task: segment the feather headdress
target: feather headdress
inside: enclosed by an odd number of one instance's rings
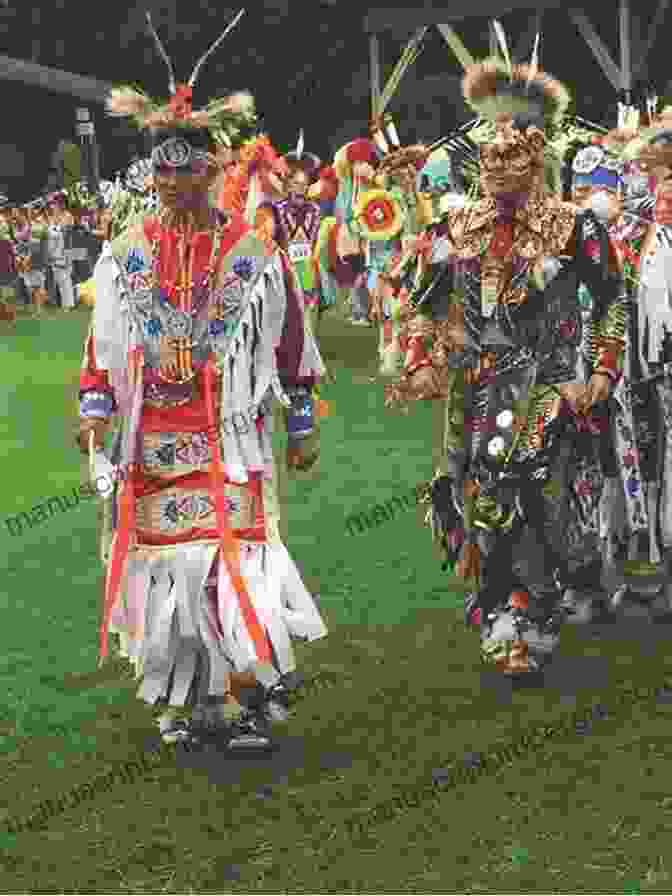
[[[512,65],[510,71],[505,63],[493,58],[474,64],[465,74],[462,84],[463,95],[467,104],[479,115],[492,121],[508,117],[512,117],[518,126],[533,125],[543,130],[549,123],[558,123],[566,111],[571,100],[569,92],[562,83],[538,69],[526,64]]]
[[[300,169],[304,171],[311,181],[317,179],[322,162],[318,156],[305,150],[305,141],[303,128],[301,129],[297,143],[296,148],[284,155],[284,159],[291,169]]]
[[[514,125],[521,130],[532,125],[542,130],[561,121],[571,101],[571,96],[564,84],[539,68],[539,34],[535,40],[532,56],[528,64],[513,64],[504,31],[499,22],[493,21],[492,28],[500,53],[480,61],[475,61],[453,29],[447,25],[438,26],[444,38],[466,71],[462,81],[462,91],[466,104],[481,117],[493,122],[503,119],[513,119]]]
[[[379,66],[377,42],[372,44],[371,71],[371,115],[370,132],[378,150],[384,156],[400,150],[401,144],[395,124],[387,109],[398,89],[404,74],[416,61],[422,49],[428,27],[424,26],[416,30],[406,46],[383,90],[380,92],[378,84]]]
[[[610,131],[605,138],[610,149],[626,161],[636,160],[648,169],[659,166],[672,167],[672,106],[665,107],[660,113],[656,113],[657,97],[647,99],[647,107],[649,124],[645,127],[640,127],[638,117],[632,116],[625,126]]]
[[[152,23],[150,13],[146,14],[147,22],[158,52],[168,68],[170,98],[168,102],[158,102],[150,98],[141,88],[131,85],[118,86],[111,90],[106,102],[106,109],[109,116],[130,118],[139,129],[161,130],[178,128],[187,131],[207,130],[216,142],[229,146],[240,143],[249,133],[256,123],[255,100],[248,91],[237,92],[213,100],[201,110],[194,111],[192,107],[193,89],[203,65],[243,16],[245,10],[241,10],[220,36],[199,59],[188,81],[184,83],[176,81],[172,63]]]

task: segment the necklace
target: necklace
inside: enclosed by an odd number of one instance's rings
[[[173,308],[170,302],[166,317],[166,342],[173,354],[159,368],[159,376],[166,382],[177,384],[189,383],[197,376],[193,366],[193,321],[194,309],[193,305],[194,275],[194,232],[190,230],[178,231],[178,244],[179,262],[175,281],[168,286],[169,295],[176,296],[178,308]],[[213,234],[211,254],[204,277],[200,285],[211,293],[225,225],[217,223]],[[157,231],[151,245],[153,286],[158,290],[162,287],[159,265],[160,259],[160,235]]]

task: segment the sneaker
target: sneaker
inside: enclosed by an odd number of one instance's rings
[[[192,740],[191,724],[189,719],[176,717],[168,715],[161,717],[158,721],[160,734],[163,742],[168,744],[183,743]]]
[[[282,683],[278,683],[268,690],[265,694],[262,710],[263,717],[270,722],[285,722],[289,717],[289,691]]]
[[[269,750],[274,746],[270,737],[252,714],[244,712],[237,720],[232,720],[229,724],[229,738],[227,746],[228,750]]]
[[[576,624],[585,624],[590,622],[593,616],[593,604],[594,600],[592,596],[569,587],[564,593],[560,603],[560,609],[564,614],[567,621]]]

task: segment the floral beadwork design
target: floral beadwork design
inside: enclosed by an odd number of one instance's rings
[[[175,529],[190,523],[196,523],[211,516],[214,506],[210,498],[202,495],[187,495],[180,497],[172,495],[165,497],[161,510],[161,529]]]
[[[221,336],[227,337],[234,331],[235,323],[230,320],[224,320],[216,319],[209,322],[209,329],[210,335],[214,338]]]
[[[578,329],[578,324],[576,320],[571,318],[560,321],[559,326],[559,332],[563,339],[573,339],[577,335]]]
[[[128,254],[125,265],[127,274],[132,275],[138,273],[147,269],[147,261],[143,253],[138,248],[132,248]]]
[[[162,333],[163,329],[161,322],[159,318],[153,316],[145,322],[145,328],[148,336],[155,338],[159,336]]]
[[[211,454],[206,433],[194,433],[178,437],[175,449],[175,459],[177,463],[197,466],[206,464],[211,461]]]
[[[198,432],[196,433],[169,433],[161,434],[161,441],[158,446],[146,447],[144,453],[144,462],[149,467],[162,467],[166,471],[171,470],[177,466],[204,466],[211,462],[211,455],[207,433]]]
[[[241,502],[239,498],[228,496],[224,496],[224,508],[227,513],[236,513],[240,512],[241,508]]]
[[[233,272],[239,277],[248,282],[252,277],[254,273],[254,263],[252,258],[248,256],[239,256],[234,261],[232,268]]]

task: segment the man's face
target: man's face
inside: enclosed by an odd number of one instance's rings
[[[273,170],[262,170],[260,173],[261,186],[263,191],[269,196],[278,199],[284,197],[286,193],[284,177],[284,173]]]
[[[287,183],[288,193],[291,195],[305,198],[309,188],[309,180],[306,174],[301,170],[297,170],[292,173],[289,178]]]
[[[506,123],[498,127],[494,142],[481,146],[480,163],[482,184],[485,191],[494,196],[510,193],[525,193],[531,190],[539,169],[539,155],[543,150],[543,137],[540,132],[529,139]]]
[[[207,199],[209,189],[217,173],[204,161],[198,161],[188,167],[180,168],[174,168],[166,166],[157,166],[154,170],[154,185],[158,192],[161,202],[166,208],[176,211],[186,211],[192,208],[201,207]]]

